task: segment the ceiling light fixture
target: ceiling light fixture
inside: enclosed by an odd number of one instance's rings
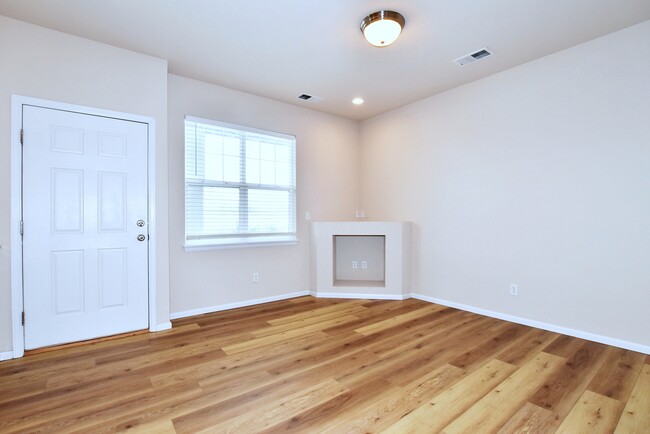
[[[397,39],[405,25],[405,20],[403,16],[397,12],[386,10],[382,10],[370,14],[361,21],[360,28],[368,42],[374,46],[379,47],[385,47],[392,44]]]
[[[353,99],[352,102],[354,105],[360,105],[364,103],[364,100],[361,98],[359,97],[357,97]]]

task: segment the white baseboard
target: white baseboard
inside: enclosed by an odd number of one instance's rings
[[[635,343],[579,330],[569,328],[525,318],[488,310],[419,294],[412,293],[411,297],[421,300],[454,308],[515,323],[550,331],[579,338],[646,354],[650,354],[650,346],[643,345]]]
[[[531,319],[498,312],[437,298],[415,293],[407,294],[383,294],[361,293],[327,293],[311,291],[301,291],[276,296],[195,309],[170,314],[170,318],[175,319],[249,306],[308,295],[320,298],[394,300],[401,300],[413,298],[486,316],[575,337],[646,354],[650,354],[650,346],[645,345],[560,326]],[[170,322],[168,327],[164,324],[159,325],[155,331],[165,330],[172,327]],[[13,352],[0,353],[0,357],[13,358]]]
[[[151,332],[158,332],[171,329],[172,325],[171,321],[166,322],[151,326],[150,329]]]
[[[361,293],[327,293],[310,291],[310,295],[320,298],[331,298],[354,299],[364,299],[387,300],[402,300],[410,298],[412,296],[409,294],[383,294]]]
[[[6,352],[0,352],[0,361],[2,361],[9,360],[14,358],[14,354],[13,351],[10,351]]]
[[[300,292],[289,293],[275,296],[232,303],[188,310],[179,312],[171,313],[170,316],[171,319],[177,319],[186,317],[199,315],[243,307],[287,299],[308,295],[310,295],[310,291],[298,291]]]

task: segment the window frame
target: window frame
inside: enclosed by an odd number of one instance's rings
[[[296,245],[299,241],[297,235],[297,224],[296,151],[296,137],[288,134],[186,115],[184,119],[184,151],[183,155],[184,175],[184,250],[202,250],[249,247],[276,246]],[[259,184],[247,183],[243,177],[246,172],[246,140],[240,137],[239,170],[241,179],[237,182],[230,181],[198,180],[187,175],[187,137],[186,122],[191,122],[219,127],[289,140],[293,142],[291,159],[292,163],[293,186],[286,187],[272,184]],[[244,221],[247,228],[249,215],[248,210],[249,205],[248,194],[249,190],[278,191],[285,191],[289,193],[293,201],[293,215],[288,217],[294,221],[289,223],[293,225],[294,232],[280,233],[249,233],[188,235],[187,215],[188,191],[188,186],[197,187],[204,187],[235,188],[239,190],[239,207],[240,221]]]

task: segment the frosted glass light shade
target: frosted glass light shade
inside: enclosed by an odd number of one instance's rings
[[[368,42],[374,46],[383,47],[390,45],[398,38],[405,23],[404,17],[399,13],[392,11],[378,11],[367,16],[361,23],[361,30]]]

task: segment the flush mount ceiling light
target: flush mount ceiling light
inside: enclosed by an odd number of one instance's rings
[[[364,103],[364,100],[361,98],[359,97],[357,97],[353,99],[352,102],[354,105],[360,105]]]
[[[405,20],[403,16],[397,12],[385,10],[381,10],[370,14],[363,19],[360,25],[360,29],[370,44],[377,47],[384,47],[393,43],[398,37],[405,24]]]

